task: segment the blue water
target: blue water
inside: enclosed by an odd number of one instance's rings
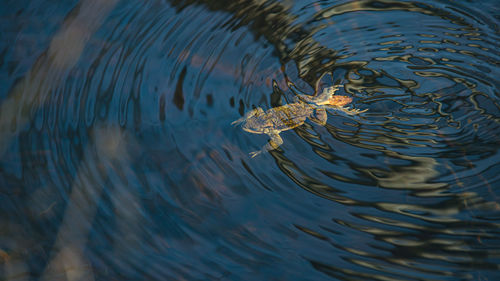
[[[48,1],[1,1],[0,13],[0,280],[500,280],[500,57],[500,10],[496,1],[208,1],[136,1],[112,0]],[[269,142],[269,136],[249,133],[230,123],[257,107],[266,110],[293,102],[296,93],[318,95],[325,87],[343,85],[338,94],[352,97],[351,109],[368,110],[356,116],[330,109],[325,127],[309,120],[297,128],[282,132],[283,145],[252,159],[249,154]]]

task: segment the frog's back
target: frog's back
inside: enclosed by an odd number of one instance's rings
[[[299,126],[303,124],[307,118],[310,116],[314,109],[311,107],[301,103],[294,103],[270,109],[266,112],[267,120],[268,125],[278,131],[282,131],[292,129]]]

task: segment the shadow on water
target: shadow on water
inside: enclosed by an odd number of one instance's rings
[[[465,1],[280,1],[121,1],[85,0],[59,4],[42,1],[8,3],[9,9],[1,12],[0,75],[0,226],[1,280],[428,280],[495,280],[500,277],[499,195],[496,186],[500,181],[499,14],[494,1],[482,1],[472,5]],[[353,97],[351,107],[368,111],[352,116],[331,110],[325,127],[309,121],[294,129],[280,133],[285,142],[280,147],[251,159],[248,154],[269,141],[266,135],[251,134],[229,124],[254,108],[268,109],[292,102],[296,91],[312,95],[333,84],[345,85],[340,94]]]

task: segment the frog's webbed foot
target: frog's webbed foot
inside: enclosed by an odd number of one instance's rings
[[[345,86],[343,85],[333,85],[335,86],[331,86],[324,89],[322,94],[325,95],[331,96],[335,95],[335,94],[339,89],[340,88]]]
[[[262,153],[265,152],[276,149],[277,148],[282,144],[283,144],[283,140],[279,134],[279,132],[271,132],[273,133],[268,133],[271,139],[267,144],[263,146],[261,150],[252,152],[250,153],[250,157],[253,158]]]
[[[254,151],[249,153],[250,157],[253,158],[262,153],[262,151],[260,150],[258,151]]]
[[[335,94],[339,89],[340,88],[345,87],[342,85],[335,85],[333,86],[327,87],[323,89],[323,91],[319,95],[314,98],[316,100],[325,100],[329,99],[335,95]]]
[[[345,107],[338,107],[337,109],[349,115],[357,115],[365,112],[369,110],[367,109],[361,110],[352,108],[352,109]]]
[[[263,109],[259,107],[260,108],[256,108],[248,112],[242,117],[232,122],[231,125],[236,125],[245,121],[249,118],[253,116],[259,115],[264,113]]]

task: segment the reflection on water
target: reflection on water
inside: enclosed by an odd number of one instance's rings
[[[405,280],[495,280],[500,277],[500,201],[496,186],[500,182],[499,13],[493,0],[473,4],[463,1],[299,1],[148,1],[144,2],[87,0],[62,4],[43,1],[9,2],[1,15],[0,62],[0,255],[2,280]],[[285,144],[251,160],[248,155],[268,140],[266,136],[245,133],[229,124],[254,108],[270,109],[291,102],[297,91],[310,94],[336,84],[345,85],[339,94],[353,97],[353,107],[367,112],[354,116],[330,112],[325,127],[309,121],[281,134]]]

